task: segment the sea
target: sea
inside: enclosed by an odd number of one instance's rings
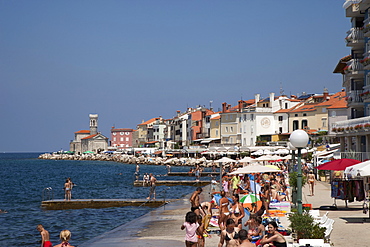
[[[51,198],[58,199],[64,199],[64,192],[63,188],[65,180],[70,177],[75,184],[72,194],[72,199],[120,199],[127,198],[144,199],[148,196],[149,187],[133,187],[134,175],[136,165],[104,161],[41,160],[37,158],[40,153],[0,153],[0,175],[1,179],[0,194],[0,209],[8,212],[0,214],[0,247],[15,246],[40,246],[41,238],[36,226],[41,223],[49,232],[53,245],[59,243],[59,234],[61,230],[67,229],[72,232],[71,244],[77,246],[90,239],[100,235],[147,213],[154,208],[144,206],[138,207],[123,207],[91,209],[55,210],[45,210],[41,208],[41,201]],[[180,198],[192,192],[195,188],[191,186],[157,186],[157,198]],[[158,180],[163,179],[170,179],[174,180],[183,179],[194,179],[194,177],[166,177],[166,166],[140,165],[140,174],[149,173],[156,175]],[[188,171],[190,167],[172,167],[172,171]]]

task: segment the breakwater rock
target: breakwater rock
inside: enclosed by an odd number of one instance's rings
[[[168,158],[154,157],[138,156],[123,154],[83,154],[79,155],[75,154],[54,154],[46,153],[41,155],[37,158],[41,159],[56,160],[86,160],[107,161],[111,161],[129,164],[136,164],[159,165],[163,165],[186,166],[194,166],[198,165],[202,167],[209,167],[213,166],[213,162],[218,168],[219,164],[211,160],[208,160],[204,157],[198,159],[192,158]]]

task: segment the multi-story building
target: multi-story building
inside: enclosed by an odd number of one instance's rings
[[[299,100],[291,99],[284,95],[278,96],[270,92],[269,97],[261,99],[261,94],[256,94],[254,100],[250,101],[250,104],[241,110],[239,119],[240,123],[240,127],[242,146],[255,146],[256,144],[260,145],[269,142],[276,142],[286,140],[288,137],[288,110],[300,102]]]
[[[347,0],[342,7],[345,9],[346,17],[350,17],[351,27],[346,36],[346,44],[351,50],[350,54],[339,61],[333,73],[341,73],[343,76],[343,85],[346,89],[347,94],[348,112],[348,120],[343,121],[339,121],[333,124],[336,132],[336,136],[340,138],[341,146],[341,152],[358,152],[360,156],[356,157],[362,159],[369,159],[368,153],[370,152],[370,128],[366,127],[370,124],[370,58],[370,0]]]
[[[133,132],[134,131],[133,129],[125,128],[116,128],[112,127],[111,130],[111,137],[110,146],[113,147],[122,148],[120,149],[132,148]]]

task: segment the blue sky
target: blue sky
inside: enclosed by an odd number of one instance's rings
[[[350,21],[342,7],[343,1],[326,0],[298,1],[293,0],[239,1],[200,0],[196,1],[151,0],[119,1],[74,1],[0,0],[0,126],[1,132],[0,151],[52,151],[69,148],[69,141],[74,138],[74,132],[89,127],[88,113],[99,113],[99,130],[108,137],[111,126],[119,128],[135,128],[141,121],[160,116],[171,118],[180,110],[199,105],[209,106],[210,100],[217,111],[223,101],[236,106],[238,99],[252,99],[257,92],[266,98],[271,91],[279,94],[281,84],[285,94],[321,93],[326,86],[330,92],[341,91],[341,76],[332,72],[339,59],[349,54],[351,50],[345,46],[344,38],[350,27]]]

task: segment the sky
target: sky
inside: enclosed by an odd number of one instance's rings
[[[340,58],[350,54],[350,49],[346,47],[344,39],[350,27],[350,19],[345,17],[344,1],[326,0],[299,1],[293,0],[266,0],[262,1],[242,0],[137,0],[133,1],[117,0],[78,0],[0,0],[0,128],[2,132],[0,140],[0,152],[47,152],[69,149],[69,143],[74,137],[74,132],[89,128],[89,113],[99,113],[98,130],[109,138],[111,127],[136,129],[137,124],[155,117],[173,118],[177,110],[184,111],[189,107],[204,106],[219,110],[223,101],[235,106],[240,99],[247,100],[253,98],[257,92],[266,98],[271,91],[280,96],[281,87],[285,94],[320,93],[326,88],[332,93],[342,90],[342,76],[332,73]]]

